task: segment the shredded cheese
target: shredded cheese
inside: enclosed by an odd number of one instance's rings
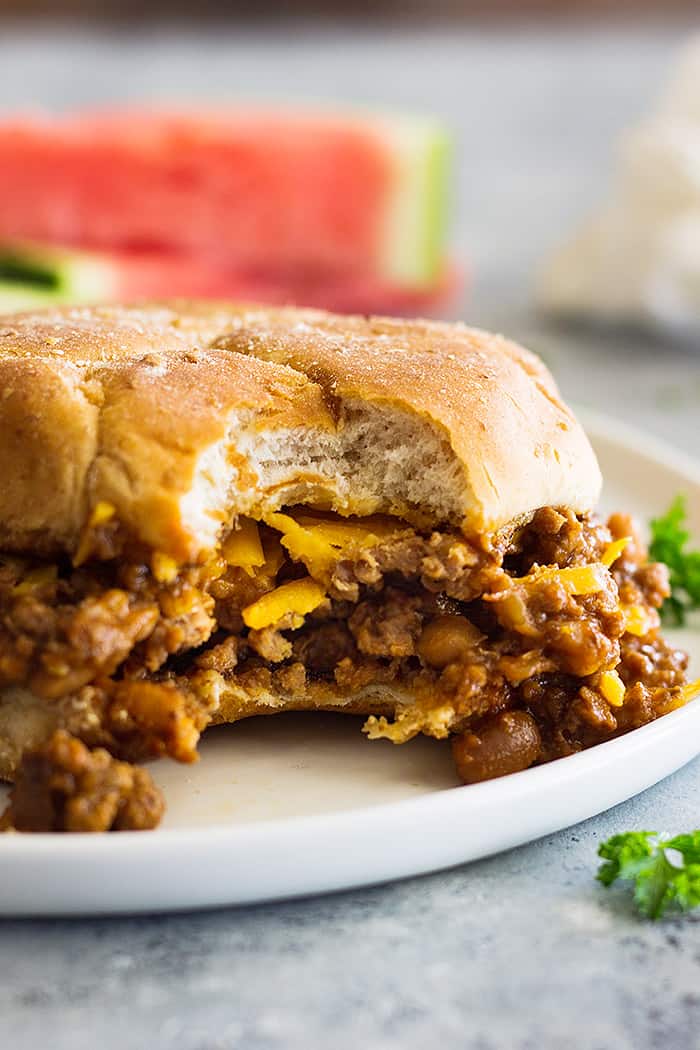
[[[281,545],[280,538],[277,536],[270,538],[266,537],[263,546],[265,560],[262,569],[263,574],[274,579],[286,560],[286,555],[284,550]]]
[[[315,536],[324,539],[330,544],[343,550],[349,547],[369,547],[378,545],[381,541],[393,535],[400,530],[400,523],[377,515],[360,520],[338,519],[329,519],[304,513],[298,515],[295,520]]]
[[[94,528],[107,522],[115,515],[116,509],[114,505],[106,501],[98,501],[92,511],[88,520],[88,526]]]
[[[282,533],[281,543],[293,559],[304,563],[313,576],[328,576],[340,556],[327,539],[302,526],[291,516],[280,513],[272,513],[265,519],[266,523]]]
[[[643,637],[652,629],[657,625],[656,619],[650,611],[643,606],[635,604],[636,605],[621,605],[620,607],[625,619],[625,631],[628,633],[638,637]]]
[[[680,693],[681,701],[681,705],[697,697],[700,693],[700,679],[696,679],[682,688]]]
[[[535,568],[526,576],[512,578],[512,582],[516,584],[525,584],[558,580],[571,595],[584,595],[598,592],[604,589],[609,577],[607,567],[599,562],[578,566],[573,566],[561,569],[556,566],[539,566]]]
[[[310,577],[288,582],[263,595],[255,602],[243,609],[242,614],[244,622],[249,628],[259,630],[277,623],[290,613],[294,619],[294,627],[301,626],[304,616],[319,606],[325,600],[325,589]]]
[[[112,519],[116,512],[115,506],[107,501],[98,501],[93,508],[83,530],[72,564],[77,567],[84,563],[90,555],[92,548],[92,542],[91,531]]]
[[[605,588],[607,580],[607,568],[601,563],[592,563],[587,565],[570,567],[562,569],[555,567],[545,567],[537,568],[527,576],[514,578],[515,583],[537,582],[539,580],[558,580],[571,595],[584,595],[599,592]]]
[[[29,571],[20,582],[13,587],[12,591],[15,596],[20,596],[30,593],[39,587],[53,582],[57,579],[58,571],[56,565],[50,566],[42,566]]]
[[[178,564],[172,557],[164,553],[157,551],[153,553],[151,560],[151,568],[153,575],[158,582],[163,583],[170,583],[174,581],[178,574]]]
[[[254,520],[241,518],[238,524],[238,528],[229,534],[222,546],[222,551],[224,558],[229,565],[242,568],[251,577],[254,569],[263,566],[266,560],[261,541],[258,526]]]
[[[401,531],[401,523],[379,515],[370,516],[365,519],[357,520],[325,517],[311,512],[302,512],[294,516],[277,512],[267,516],[264,521],[282,534],[281,542],[293,560],[302,561],[313,576],[323,579],[331,573],[336,563],[350,551],[375,546],[385,539]]]
[[[625,698],[625,686],[617,671],[613,670],[603,672],[600,677],[600,690],[603,696],[610,706],[619,708],[623,706]]]
[[[631,541],[631,537],[627,536],[619,539],[610,544],[602,555],[601,560],[602,564],[609,568],[613,565],[616,560],[620,557]]]
[[[570,594],[575,595],[584,595],[598,592],[604,589],[606,582],[606,574],[602,565],[593,563],[589,565],[567,568],[558,571],[558,577]]]
[[[630,541],[629,536],[612,542],[603,554],[600,561],[579,566],[573,566],[561,569],[557,567],[546,566],[537,568],[526,577],[515,578],[514,582],[522,583],[531,580],[545,579],[558,580],[565,588],[569,594],[578,596],[596,593],[604,589],[608,581],[608,571],[610,567],[619,557]]]

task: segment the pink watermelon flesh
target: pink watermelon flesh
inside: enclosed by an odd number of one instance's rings
[[[286,271],[244,270],[222,267],[214,261],[175,253],[144,253],[130,252],[113,255],[110,259],[115,277],[116,297],[122,301],[177,297],[211,299],[232,299],[281,305],[290,304],[320,308],[340,312],[415,314],[419,312],[429,313],[446,306],[459,284],[458,274],[452,269],[446,269],[431,289],[411,289],[387,282],[370,275],[333,273],[328,271],[304,272],[298,267]]]
[[[370,124],[331,117],[268,113],[261,111],[204,114],[120,113],[14,120],[0,124],[0,238],[105,250],[148,250],[196,253],[225,268],[249,272],[284,273],[300,264],[307,270],[359,275],[358,281],[376,272],[384,219],[395,175],[390,148]]]

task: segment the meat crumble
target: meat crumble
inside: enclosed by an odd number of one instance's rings
[[[669,591],[666,567],[651,562],[630,518],[614,514],[607,523],[548,507],[486,549],[449,530],[421,534],[399,521],[372,519],[349,521],[298,509],[267,524],[252,524],[260,557],[242,556],[227,542],[208,562],[170,574],[148,553],[100,536],[89,547],[94,557],[80,566],[39,564],[10,555],[0,562],[0,687],[23,686],[50,705],[78,695],[94,714],[78,740],[58,731],[45,746],[23,756],[4,826],[23,830],[104,830],[155,826],[163,805],[146,772],[128,764],[161,755],[192,762],[199,736],[215,711],[193,684],[198,673],[220,676],[250,690],[269,687],[301,700],[319,682],[350,693],[382,682],[413,698],[398,702],[393,719],[369,716],[365,728],[370,737],[383,736],[400,743],[419,732],[452,738],[455,763],[464,782],[473,783],[575,752],[649,722],[683,703],[687,657],[662,639],[658,611]],[[297,531],[312,539],[298,546]],[[282,595],[296,595],[286,608]]]
[[[10,804],[0,821],[1,830],[85,832],[137,830],[148,830],[157,826],[164,811],[164,800],[145,769],[116,760],[103,748],[88,749],[83,743],[62,730],[57,730],[43,747],[26,751],[10,794]]]

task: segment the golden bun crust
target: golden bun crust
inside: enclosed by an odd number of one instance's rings
[[[320,427],[333,427],[319,388],[295,371],[208,347],[213,335],[222,330],[197,324],[193,316],[181,331],[179,315],[170,310],[114,308],[69,310],[7,318],[0,323],[0,444],[4,449],[0,503],[0,549],[74,552],[91,509],[101,500],[114,504],[118,517],[138,538],[183,560],[196,557],[201,543],[183,514],[182,502],[194,489],[200,458],[225,439],[232,412],[248,409],[261,427],[302,428],[312,419]],[[193,508],[198,513],[225,516],[223,507]]]
[[[141,541],[185,562],[214,545],[219,529],[239,513],[261,513],[287,502],[315,502],[343,513],[389,512],[432,525],[448,521],[472,535],[490,534],[544,505],[565,506],[582,513],[596,505],[601,480],[595,457],[579,424],[562,402],[550,374],[536,357],[505,339],[459,325],[338,316],[312,311],[236,305],[177,303],[139,307],[68,308],[0,319],[0,446],[4,451],[0,489],[0,550],[74,553],[92,508],[101,500],[112,504],[123,527]]]
[[[586,436],[570,409],[563,403],[551,374],[537,356],[503,337],[457,324],[382,318],[341,317],[310,311],[296,319],[290,310],[248,316],[243,326],[218,342],[233,350],[292,367],[321,385],[329,398],[370,402],[413,413],[442,430],[463,470],[464,530],[475,535],[493,531],[546,505],[567,506],[579,513],[593,508],[600,494],[601,478],[598,465]]]

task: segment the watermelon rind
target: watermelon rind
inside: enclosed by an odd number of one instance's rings
[[[63,303],[86,304],[113,299],[117,290],[115,276],[109,264],[89,253],[58,249],[46,246],[21,243],[1,243],[0,248],[0,313],[40,308]]]
[[[384,279],[398,284],[419,288],[434,285],[443,273],[446,253],[445,246],[449,206],[449,174],[452,148],[450,137],[440,124],[432,121],[395,118],[382,123],[379,128],[392,152],[395,166],[395,183],[385,218],[378,270]]]

